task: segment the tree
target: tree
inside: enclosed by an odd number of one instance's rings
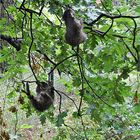
[[[22,83],[35,83],[38,81],[45,81],[49,80],[49,75],[54,71],[60,75],[59,81],[65,85],[67,91],[73,91],[76,96],[77,94],[78,102],[72,99],[70,95],[65,93],[65,91],[59,91],[54,85],[55,93],[60,97],[59,110],[57,118],[57,126],[66,125],[64,119],[67,115],[67,111],[62,111],[61,106],[62,104],[61,97],[66,95],[68,101],[72,101],[75,108],[74,112],[72,112],[74,118],[78,118],[81,122],[84,132],[78,135],[87,139],[88,139],[91,134],[86,128],[86,126],[83,121],[84,115],[87,114],[93,119],[100,122],[105,116],[103,115],[114,115],[119,106],[123,106],[126,99],[130,104],[129,97],[138,108],[139,106],[138,100],[139,86],[140,56],[139,33],[139,24],[140,12],[139,8],[140,4],[138,1],[132,2],[118,1],[117,4],[113,1],[106,1],[106,0],[98,2],[92,1],[92,2],[84,0],[80,1],[74,0],[59,0],[51,1],[37,0],[31,1],[33,0],[14,1],[12,5],[4,8],[3,1],[0,1],[5,13],[9,19],[9,23],[7,25],[6,22],[5,17],[0,20],[0,38],[10,44],[2,46],[0,62],[7,62],[7,67],[4,73],[3,71],[1,82],[12,79],[14,83],[13,94],[16,92],[22,93],[23,86]],[[71,5],[76,12],[78,17],[83,19],[84,23],[84,29],[88,36],[87,42],[79,46],[79,52],[77,53],[76,47],[74,48],[66,44],[64,39],[65,27],[61,18],[64,10]],[[131,85],[127,80],[135,76],[137,77],[136,84],[132,90]],[[28,107],[28,113],[31,113],[29,104],[26,101],[26,110]],[[32,77],[30,80],[27,75],[30,73]],[[66,75],[69,77],[68,81],[64,79]]]

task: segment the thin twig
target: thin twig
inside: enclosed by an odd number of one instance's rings
[[[55,91],[61,93],[62,94],[72,101],[75,106],[78,112],[78,107],[73,99],[63,92],[58,90],[54,89]]]
[[[104,13],[100,13],[100,14],[96,19],[89,23],[85,22],[83,23],[89,26],[91,26],[95,24],[97,22],[103,17],[110,18],[111,19],[124,18],[134,19],[135,18],[140,18],[140,16],[134,16],[120,15],[111,15]]]
[[[56,90],[55,88],[54,90],[60,97],[59,111],[60,114],[61,112],[61,107],[62,101],[61,103],[62,98],[61,94],[59,93],[61,93],[70,99],[75,105],[75,106],[77,109],[78,111],[78,108],[76,104],[73,99],[66,95],[64,92]],[[83,138],[80,134],[75,131],[75,129],[66,124],[64,123],[66,122],[63,123],[64,125],[65,126],[69,128],[76,134],[82,138]],[[82,120],[81,119],[82,127],[84,124]],[[87,140],[87,138],[85,139]],[[85,129],[84,128],[84,130],[85,130]]]
[[[19,8],[17,6],[17,10],[18,9],[21,11],[22,10],[27,12],[31,14],[34,14],[32,13],[39,15],[39,17],[42,13],[43,9],[45,5],[44,2],[40,10],[39,11],[38,13],[37,11],[27,8],[25,8],[25,0],[23,0],[23,1]]]
[[[14,132],[15,130],[15,136],[17,134],[18,128],[17,130],[18,122],[18,112],[16,111],[15,113],[16,117],[15,128]]]
[[[38,52],[43,55],[44,55],[45,59],[46,60],[50,62],[51,64],[56,65],[56,63],[51,60],[46,54],[41,52],[40,50],[35,50]]]
[[[20,9],[24,6],[25,2],[25,0],[23,0],[22,4],[20,5]]]
[[[31,39],[31,43],[28,51],[28,55],[29,65],[31,70],[33,74],[35,79],[36,79],[37,82],[38,80],[32,67],[31,62],[31,55],[30,57],[32,47],[34,40],[32,29],[32,13],[30,13],[30,29]]]
[[[133,39],[132,46],[136,52],[137,56],[137,60],[139,57],[139,52],[137,48],[135,47],[136,35],[137,24],[134,18],[132,18],[133,22],[134,22],[134,26],[133,35],[134,36]]]
[[[79,46],[77,46],[77,52],[76,53],[77,57],[77,61],[80,73],[81,79],[82,88],[81,91],[81,99],[80,100],[78,112],[79,116],[81,116],[81,112],[80,114],[81,110],[81,108],[84,94],[84,76],[83,78],[84,73],[83,66],[83,62],[81,57],[79,57]]]
[[[22,19],[22,23],[21,27],[22,31],[22,38],[24,38],[24,22],[27,14],[25,13],[27,12],[23,13],[24,15]]]
[[[62,102],[62,97],[60,93],[56,90],[54,88],[54,91],[58,94],[60,98],[59,107],[59,114],[61,114],[61,110]]]
[[[115,19],[111,19],[111,21],[112,21],[110,26],[106,32],[104,32],[102,36],[105,36],[110,30],[113,26],[114,20]]]
[[[55,65],[51,70],[50,73],[54,71],[58,66],[67,60],[75,56],[75,54],[72,55],[67,57],[56,64]]]
[[[136,57],[131,50],[122,37],[122,40],[124,44],[133,57],[136,63],[138,62],[136,61],[138,61]]]
[[[68,125],[64,123],[64,127],[65,126],[71,129],[74,133],[80,137],[81,137],[81,140],[85,139],[82,137],[84,136],[82,136],[78,133],[75,131],[75,129]]]
[[[99,99],[108,106],[114,109],[116,109],[110,105],[99,96],[94,90],[87,79],[86,78],[84,74],[84,78],[89,87],[97,98]]]
[[[78,44],[76,52],[73,47],[73,49],[77,57],[77,61],[80,73],[81,79],[81,83],[82,87],[81,92],[81,96],[78,110],[78,115],[80,116],[83,129],[85,137],[86,140],[88,139],[87,136],[87,135],[84,123],[82,118],[81,111],[82,104],[83,100],[84,92],[84,75],[83,60],[82,58],[79,54],[79,46]]]
[[[109,13],[109,11],[102,0],[101,1],[101,3],[105,10]]]

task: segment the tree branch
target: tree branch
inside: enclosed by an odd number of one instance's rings
[[[120,15],[111,15],[104,13],[100,13],[100,14],[96,19],[89,23],[85,22],[83,23],[89,26],[94,26],[92,25],[99,21],[102,17],[110,18],[111,19],[124,18],[128,18],[132,19],[136,18],[140,18],[140,16],[134,16]]]
[[[37,11],[27,8],[25,8],[25,0],[23,0],[23,1],[19,8],[17,6],[17,9],[25,11],[31,14],[31,13],[34,14],[32,13],[39,15],[39,17],[42,13],[43,9],[45,5],[44,2],[40,10],[39,11],[38,13]]]
[[[20,38],[13,38],[9,36],[4,35],[0,35],[0,39],[7,41],[10,45],[11,45],[18,51],[20,51],[21,47],[22,39]]]
[[[31,39],[31,43],[29,47],[28,54],[28,59],[30,68],[33,74],[35,79],[36,79],[37,82],[38,80],[32,67],[31,62],[31,51],[34,40],[32,29],[32,13],[30,13],[30,29]]]
[[[134,37],[133,38],[132,46],[136,52],[137,56],[137,61],[139,57],[139,52],[137,48],[135,47],[136,35],[137,24],[135,20],[136,19],[132,19],[134,23],[134,27],[133,34]]]
[[[111,21],[112,21],[110,26],[106,32],[104,32],[102,36],[105,36],[110,30],[113,26],[114,20],[115,19],[111,19]]]

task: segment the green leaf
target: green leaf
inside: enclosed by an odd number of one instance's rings
[[[78,112],[73,112],[72,116],[75,118],[78,118],[79,117]]]
[[[20,125],[20,129],[26,129],[33,128],[33,126],[32,125],[24,124],[22,125]]]
[[[42,125],[45,123],[47,115],[45,114],[47,113],[41,113],[40,117],[40,121]]]
[[[140,14],[140,6],[137,6],[135,9],[136,12]]]
[[[132,131],[132,134],[136,135],[140,134],[140,130],[136,130]]]
[[[61,113],[57,116],[56,126],[59,127],[63,124],[64,124],[64,119],[67,115],[67,112],[66,111]]]
[[[8,99],[10,99],[16,96],[17,95],[15,91],[14,90],[10,92],[7,96]]]
[[[135,105],[133,109],[135,113],[140,113],[140,103],[139,103]]]

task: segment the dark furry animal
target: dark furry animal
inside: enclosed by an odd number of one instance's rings
[[[4,35],[0,35],[0,39],[7,41],[10,45],[11,45],[18,51],[20,51],[21,47],[22,39],[19,38],[15,39],[17,38],[12,38],[9,36]]]
[[[87,38],[87,36],[83,31],[83,25],[82,21],[77,19],[75,16],[75,12],[71,9],[67,9],[64,13],[62,19],[63,17],[64,22],[65,20],[66,30],[65,37],[66,43],[72,46],[77,46],[81,43],[85,42]]]
[[[52,104],[53,106],[54,96],[54,90],[51,82],[46,82],[48,83],[42,82],[37,82],[37,84],[36,91],[37,95],[35,98],[34,96],[30,94],[29,86],[27,82],[26,85],[26,89],[27,89],[26,93],[31,102],[35,109],[36,109],[41,112],[47,110]]]

